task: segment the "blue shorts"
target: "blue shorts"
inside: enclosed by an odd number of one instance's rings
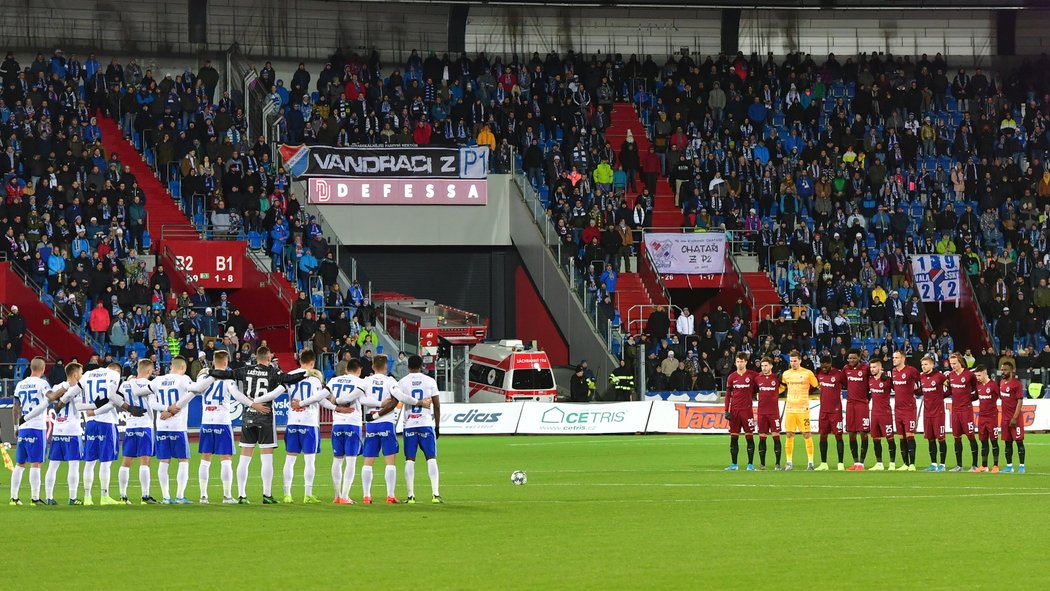
[[[355,456],[360,455],[362,446],[361,427],[354,425],[340,424],[332,427],[331,439],[334,457]]]
[[[157,460],[184,459],[189,459],[189,444],[186,432],[162,431],[158,431],[156,435],[156,444],[155,449]]]
[[[123,457],[141,457],[145,456],[150,457],[154,455],[153,434],[151,428],[131,428],[125,430],[122,451]]]
[[[20,429],[18,433],[16,453],[16,463],[20,464],[27,463],[41,463],[44,461],[46,445],[46,436],[44,430],[30,429]]]
[[[404,430],[403,436],[404,440],[404,454],[406,459],[410,460],[414,460],[416,456],[417,448],[422,450],[425,457],[429,459],[436,457],[436,435],[433,427],[416,427]]]
[[[115,461],[118,456],[118,437],[116,425],[99,421],[87,421],[85,428],[85,444],[83,457],[84,461],[99,461],[108,462]]]
[[[298,425],[291,425],[286,427],[285,434],[286,453],[293,453],[316,454],[320,452],[320,439],[318,427]]]
[[[377,425],[374,423],[367,426],[363,448],[363,455],[367,458],[375,458],[379,456],[381,451],[383,456],[395,455],[399,452],[399,447],[393,423],[384,422]]]
[[[234,443],[232,428],[228,425],[202,425],[200,429],[198,452],[202,454],[233,455]]]
[[[49,461],[78,461],[82,459],[82,451],[83,441],[80,436],[72,435],[53,435],[49,455]]]

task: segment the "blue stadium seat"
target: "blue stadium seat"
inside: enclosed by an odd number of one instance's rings
[[[247,236],[248,242],[248,247],[253,250],[260,250],[264,247],[265,243],[263,235],[261,233],[254,231],[250,231]]]

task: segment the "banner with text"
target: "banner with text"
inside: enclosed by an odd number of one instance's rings
[[[353,204],[358,205],[487,205],[487,180],[445,179],[318,178],[310,178],[308,184],[308,199],[310,204],[327,205]]]
[[[911,261],[915,287],[922,301],[927,302],[954,302],[960,298],[960,257],[956,255],[912,255]]]
[[[522,404],[521,416],[516,432],[520,434],[594,434],[635,433],[644,432],[648,421],[651,402],[633,402],[598,404],[570,404],[527,402]]]
[[[644,238],[646,246],[656,267],[656,271],[661,274],[721,274],[725,272],[726,238],[725,233],[702,232],[700,233],[646,233]]]
[[[488,146],[454,147],[378,146],[333,147],[329,146],[293,146],[281,145],[280,153],[286,167],[294,177],[340,177],[421,178],[483,179],[487,177],[490,156]]]
[[[442,403],[440,408],[441,416],[440,428],[442,434],[515,434],[524,402],[512,402],[510,403],[476,404],[462,403]]]

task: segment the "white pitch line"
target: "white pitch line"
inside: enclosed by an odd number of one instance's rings
[[[575,500],[555,499],[548,500],[544,499],[518,500],[513,499],[449,501],[453,504],[465,505],[472,504],[492,505],[497,504],[587,504],[610,503],[649,504],[682,503],[701,503],[710,499],[663,499],[579,499]],[[945,495],[888,495],[882,496],[811,497],[793,497],[790,501],[855,501],[893,499],[902,499],[911,500],[916,499],[945,500]],[[1050,496],[1050,491],[1033,491],[1028,493],[975,493],[963,495],[956,495],[948,498],[1015,497],[1042,496]],[[763,502],[770,500],[766,497],[750,498],[738,497],[718,499],[722,501]]]

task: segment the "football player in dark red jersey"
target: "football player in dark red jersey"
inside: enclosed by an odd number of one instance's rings
[[[1000,366],[1001,379],[999,384],[1000,396],[1002,403],[1002,416],[1001,435],[1005,445],[1005,453],[1006,465],[1002,472],[1007,473],[1015,471],[1013,465],[1013,447],[1016,443],[1018,454],[1018,462],[1017,473],[1025,473],[1024,421],[1021,414],[1024,395],[1022,383],[1016,378],[1014,361],[1010,359],[1004,359]]]
[[[739,352],[735,359],[736,370],[726,378],[725,413],[729,423],[731,464],[725,470],[734,471],[738,469],[737,461],[739,448],[738,438],[740,432],[744,432],[746,440],[748,461],[746,469],[750,471],[754,471],[753,460],[755,449],[753,435],[755,428],[755,422],[753,410],[753,401],[758,392],[756,379],[759,374],[747,368],[748,358],[747,353]]]

